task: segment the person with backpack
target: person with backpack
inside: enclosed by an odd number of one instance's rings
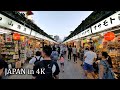
[[[58,52],[57,52],[55,47],[53,47],[53,50],[51,54],[51,59],[57,62],[59,56]]]
[[[41,53],[42,52],[38,51],[36,52],[36,56],[32,58],[29,62],[29,64],[34,64],[39,61],[42,61],[43,59],[41,55]]]
[[[35,79],[41,79],[39,80],[48,79],[59,79],[59,74],[60,70],[58,65],[55,61],[51,60],[50,55],[51,57],[52,50],[49,46],[45,46],[44,48],[43,46],[42,56],[44,59],[44,60],[37,62],[33,68],[34,74],[32,75],[34,78]]]
[[[107,52],[102,52],[101,54],[101,58],[102,58],[99,63],[99,79],[115,79],[115,76],[107,60],[108,56]]]

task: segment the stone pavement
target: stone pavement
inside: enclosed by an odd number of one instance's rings
[[[65,63],[64,72],[61,71],[59,75],[59,78],[62,79],[86,79],[84,77],[84,73],[82,67],[79,65],[81,65],[81,61],[79,60],[77,60],[77,63],[74,63],[73,61],[73,57],[71,61],[68,61],[65,57]],[[9,79],[32,79],[32,75],[28,75],[27,74],[23,75],[13,75],[9,76],[8,80]],[[32,65],[28,64],[26,65],[22,68],[31,69],[32,69]],[[60,66],[59,60],[58,62],[59,66]]]

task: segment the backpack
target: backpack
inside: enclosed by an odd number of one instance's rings
[[[53,51],[51,55],[52,60],[58,60],[58,55],[57,51]]]
[[[34,63],[35,65],[36,62],[40,61],[41,57],[40,55],[39,61],[36,57],[35,56],[36,60]]]
[[[111,69],[108,63],[106,62],[108,61],[103,61],[103,64],[105,68],[105,72],[103,78],[104,79],[115,79],[115,77],[114,73]]]
[[[51,61],[50,64],[46,65],[45,64],[44,60],[43,62],[42,60],[39,64],[39,69],[42,69],[40,68],[44,69],[44,73],[46,74],[37,74],[39,75],[35,78],[38,79],[42,79],[40,80],[47,79],[54,79],[53,75],[52,68],[54,64],[54,61]]]

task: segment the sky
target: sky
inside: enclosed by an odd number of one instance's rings
[[[85,18],[86,18],[94,11],[33,11],[33,13],[34,13],[32,17],[34,21],[35,24],[39,27],[45,32],[49,35],[54,35],[52,36],[58,35],[60,38],[62,40],[70,34],[70,31],[74,31],[83,20],[85,20]]]

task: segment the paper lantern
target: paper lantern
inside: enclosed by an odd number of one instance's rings
[[[108,32],[104,35],[104,39],[108,41],[110,41],[114,39],[115,38],[115,34],[112,32]]]
[[[20,40],[20,34],[18,33],[14,33],[13,35],[13,39],[16,40]]]
[[[25,41],[25,37],[23,36],[20,37],[21,41],[25,42],[23,41]]]

